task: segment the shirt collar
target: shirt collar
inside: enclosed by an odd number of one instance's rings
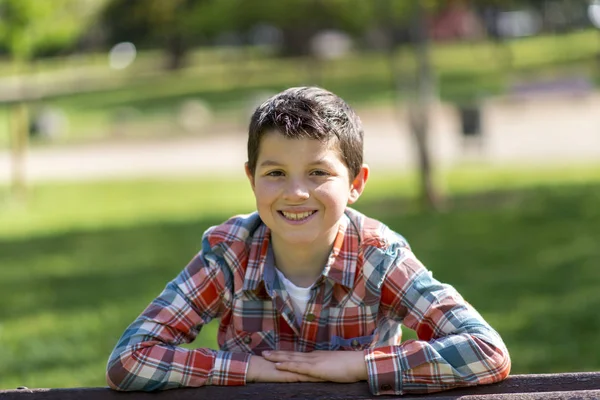
[[[359,233],[347,214],[345,213],[341,218],[338,230],[330,256],[323,272],[324,276],[329,278],[341,285],[349,288],[353,287],[356,271],[358,258],[359,244]]]
[[[359,232],[346,213],[341,218],[333,247],[322,273],[324,277],[351,289],[354,283],[358,259],[359,241]],[[270,241],[270,230],[263,222],[252,236],[248,257],[248,263],[244,279],[243,290],[255,290],[263,280],[267,287],[273,287],[275,273],[274,264]]]
[[[255,290],[263,279],[263,275],[268,252],[270,245],[270,229],[263,223],[261,223],[252,236],[248,253],[248,258],[246,271],[243,284],[243,290]]]

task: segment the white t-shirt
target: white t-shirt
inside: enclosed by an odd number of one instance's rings
[[[288,293],[292,302],[296,319],[298,325],[302,325],[303,318],[308,302],[310,298],[310,292],[313,285],[306,288],[297,286],[286,278],[280,270],[276,269],[279,278],[284,285],[286,290]]]

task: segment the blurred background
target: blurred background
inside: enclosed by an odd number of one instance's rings
[[[514,373],[600,371],[599,273],[600,247],[600,0],[260,0],[0,0],[0,344],[0,388],[104,386],[104,369],[109,354],[124,329],[199,250],[203,231],[234,214],[254,211],[252,194],[243,172],[247,125],[253,109],[268,97],[290,86],[319,85],[341,96],[356,109],[365,126],[365,159],[372,167],[372,178],[356,208],[382,221],[405,236],[417,254],[438,279],[454,285],[502,335],[512,353]],[[216,325],[213,321],[189,347],[216,347]]]

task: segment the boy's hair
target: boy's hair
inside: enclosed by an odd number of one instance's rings
[[[363,128],[360,120],[354,111],[346,102],[336,95],[326,90],[316,87],[294,87],[286,90],[270,98],[258,107],[253,114],[249,126],[248,149],[248,168],[254,176],[262,137],[267,132],[276,131],[290,139],[296,139],[307,138],[327,142],[332,139],[336,139],[343,160],[349,170],[352,180],[358,175],[363,163]]]

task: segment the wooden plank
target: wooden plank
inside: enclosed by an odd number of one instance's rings
[[[600,372],[583,373],[530,375],[514,375],[497,384],[466,388],[419,396],[374,396],[369,393],[366,383],[343,384],[325,383],[265,384],[253,384],[237,387],[229,387],[209,386],[201,388],[190,388],[150,393],[140,392],[118,392],[105,388],[41,389],[31,389],[0,391],[0,400],[65,400],[84,399],[89,400],[120,399],[143,400],[187,400],[203,398],[213,399],[253,399],[268,400],[291,399],[299,400],[304,399],[330,400],[343,399],[369,400],[398,398],[403,400],[418,399],[447,400],[472,400],[553,399],[600,399]]]
[[[74,400],[78,399],[93,400],[151,400],[155,399],[170,400],[213,399],[212,394],[202,389],[183,389],[155,393],[129,392],[125,393],[112,391],[102,388],[94,389],[44,389],[4,392],[0,392],[0,400],[22,400],[26,399],[45,400]],[[389,399],[408,400],[549,400],[600,400],[600,390],[585,390],[581,391],[547,392],[525,393],[463,395],[454,395],[449,392],[417,396],[370,396],[368,399],[377,400]],[[326,400],[349,399],[366,399],[365,397],[348,396],[337,393],[326,393],[313,397],[314,393],[309,390],[298,393],[286,392],[281,399],[307,399]],[[228,388],[226,395],[218,399],[224,400],[233,399],[254,399],[258,400],[274,398],[258,390],[241,393],[234,388]]]
[[[435,400],[596,400],[600,399],[600,390],[591,390],[589,391],[577,391],[555,392],[520,393],[502,394],[477,395],[457,396],[442,398],[435,398]],[[422,397],[419,399],[423,400],[426,399]]]

